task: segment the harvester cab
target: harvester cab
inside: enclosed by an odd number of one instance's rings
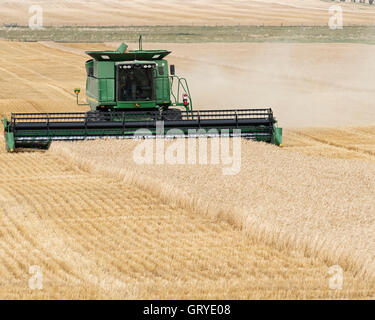
[[[186,79],[176,75],[174,65],[169,66],[166,57],[172,52],[165,50],[143,50],[141,37],[138,50],[129,50],[125,42],[115,51],[86,51],[87,55],[92,58],[85,63],[87,77],[86,88],[87,105],[91,109],[86,112],[62,113],[12,113],[10,119],[3,119],[6,149],[11,152],[25,148],[48,148],[52,141],[109,138],[190,137],[240,136],[249,139],[271,143],[280,146],[282,142],[282,129],[278,127],[271,109],[193,110],[191,94]],[[75,88],[74,92],[80,106],[79,100],[80,88]]]
[[[86,71],[87,75],[86,90],[87,101],[91,110],[90,117],[99,112],[112,112],[121,111],[125,112],[148,111],[158,111],[167,118],[181,119],[180,106],[186,111],[192,111],[192,103],[190,91],[186,79],[178,77],[175,73],[174,65],[169,69],[168,61],[164,58],[172,52],[165,50],[143,50],[140,39],[140,50],[128,51],[128,46],[123,42],[116,51],[87,51],[86,53],[92,58],[86,62]]]

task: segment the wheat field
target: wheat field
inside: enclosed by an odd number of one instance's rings
[[[61,152],[70,150],[73,145],[56,144],[48,153],[24,153],[14,154],[0,153],[1,174],[5,177],[0,183],[1,220],[0,225],[1,242],[0,297],[4,299],[34,298],[55,299],[121,298],[188,299],[215,298],[233,299],[262,298],[371,298],[374,294],[374,286],[350,268],[346,269],[343,291],[331,291],[328,286],[330,261],[302,250],[295,250],[289,246],[276,246],[240,231],[237,226],[218,216],[208,216],[181,202],[177,202],[160,194],[158,189],[151,190],[119,176],[115,177],[112,172],[97,172],[94,167],[83,165],[71,156],[60,156]],[[39,265],[43,272],[43,291],[28,289],[29,270],[30,265]],[[94,144],[85,144],[79,154],[89,156],[89,151]]]
[[[232,44],[208,44],[205,49],[198,45],[169,44],[175,52],[171,59],[179,72],[189,78],[197,107],[226,107],[231,100],[230,95],[215,95],[215,88],[221,92],[237,77],[242,84],[247,73],[253,75],[236,93],[236,104],[258,106],[265,96],[266,104],[274,107],[281,126],[286,124],[284,149],[244,141],[240,174],[230,177],[221,175],[221,166],[137,166],[131,157],[136,142],[119,140],[67,143],[54,143],[49,151],[8,154],[0,147],[0,171],[3,178],[0,183],[0,299],[148,298],[163,299],[184,298],[258,299],[273,298],[374,298],[373,271],[374,238],[372,234],[375,181],[375,129],[372,119],[370,72],[374,66],[369,59],[371,47],[365,56],[351,54],[365,47],[361,45],[326,45],[324,55],[319,44],[242,44],[235,47],[231,62],[224,58]],[[117,44],[69,44],[9,42],[0,41],[0,113],[2,117],[12,112],[84,111],[86,107],[76,107],[72,88],[84,87],[85,75],[83,50],[113,48]],[[344,269],[343,290],[329,290],[329,267],[338,264]],[[28,285],[31,265],[40,265],[44,277],[43,290],[31,290]],[[262,55],[270,56],[275,49],[280,53],[278,61],[270,62],[274,70],[260,68]],[[301,98],[306,91],[316,93],[319,99],[301,104]],[[326,60],[306,58],[306,52],[327,56]],[[218,75],[229,70],[235,75],[222,82]],[[335,67],[326,72],[329,57],[336,57]],[[321,108],[314,118],[306,118],[312,107]],[[241,57],[245,55],[253,64],[238,66]],[[207,75],[212,79],[214,87],[202,87]],[[357,66],[356,77],[343,77],[344,72],[353,73],[353,63]],[[215,53],[217,58],[207,65],[207,60]],[[335,100],[329,98],[339,91]],[[331,127],[336,122],[343,126]]]

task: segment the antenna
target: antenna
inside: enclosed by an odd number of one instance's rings
[[[143,43],[142,35],[140,35],[139,38],[139,50],[142,50],[142,41]]]

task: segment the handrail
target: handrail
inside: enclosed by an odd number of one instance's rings
[[[188,111],[192,111],[193,109],[193,105],[190,91],[187,80],[185,78],[179,77],[175,75],[171,75],[170,78],[170,84],[171,96],[174,100],[173,103],[177,105],[181,105],[183,103],[181,102],[180,101],[180,91],[184,91],[181,93],[183,93],[187,94],[189,101],[189,105],[185,107],[187,112]],[[175,80],[176,78],[177,86],[177,93],[175,96],[174,89]]]

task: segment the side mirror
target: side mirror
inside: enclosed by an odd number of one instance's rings
[[[170,65],[170,75],[175,75],[175,65]]]

